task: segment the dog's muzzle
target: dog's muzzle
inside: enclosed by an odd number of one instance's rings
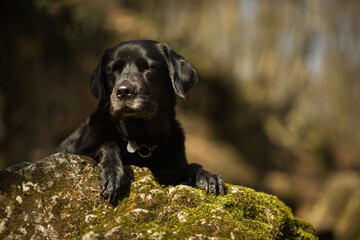
[[[111,95],[110,111],[112,115],[122,119],[129,117],[134,117],[148,119],[152,117],[156,113],[157,109],[157,104],[154,100],[149,92],[140,84],[136,82],[132,82],[127,80],[125,80],[114,85],[113,91]]]

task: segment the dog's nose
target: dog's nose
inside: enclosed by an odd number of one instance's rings
[[[116,93],[117,97],[122,99],[127,98],[133,97],[135,94],[135,89],[134,85],[131,84],[127,82],[120,84],[117,89]]]

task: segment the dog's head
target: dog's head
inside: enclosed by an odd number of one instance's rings
[[[184,100],[186,92],[197,82],[197,76],[195,71],[184,57],[179,55],[165,44],[147,40],[135,40],[121,43],[115,47],[106,49],[99,63],[93,72],[90,81],[90,88],[93,95],[99,99],[99,107],[109,107],[110,114],[119,119],[124,119],[129,117],[149,119],[153,117],[159,109],[163,110],[175,104],[175,94]]]

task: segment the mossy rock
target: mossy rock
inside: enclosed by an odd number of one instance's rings
[[[98,173],[98,164],[90,158],[60,153],[31,164],[25,163],[0,171],[0,239],[315,239],[312,225],[294,217],[289,207],[274,196],[258,192],[248,188],[227,184],[227,194],[223,196],[215,196],[198,189],[183,185],[165,187],[158,184],[148,169],[131,166],[132,178],[131,188],[127,196],[123,198],[117,206],[112,206],[99,196],[97,179]]]

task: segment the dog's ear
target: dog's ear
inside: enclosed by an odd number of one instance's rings
[[[105,87],[104,85],[106,76],[104,66],[105,65],[108,53],[108,49],[106,49],[102,55],[100,62],[98,64],[93,71],[89,82],[91,93],[97,98],[98,98],[100,102],[104,97],[105,93]]]
[[[189,62],[183,57],[171,49],[164,43],[160,43],[160,48],[164,55],[167,62],[169,73],[172,83],[173,88],[175,92],[180,98],[185,99],[185,94],[197,83],[198,79],[196,72],[191,66]]]

